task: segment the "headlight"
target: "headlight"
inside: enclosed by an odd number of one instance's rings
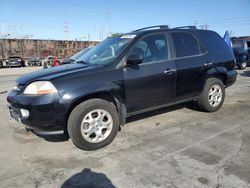
[[[57,92],[57,90],[51,82],[47,81],[38,81],[34,82],[28,85],[24,91],[23,94],[40,95],[44,94],[48,94]]]

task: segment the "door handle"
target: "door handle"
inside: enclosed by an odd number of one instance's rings
[[[174,69],[166,69],[165,71],[164,69],[164,74],[170,75],[174,73],[176,70]]]
[[[212,62],[208,62],[204,64],[205,67],[209,67],[213,66],[214,63]]]

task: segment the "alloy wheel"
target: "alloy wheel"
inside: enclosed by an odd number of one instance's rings
[[[112,117],[108,111],[101,109],[95,109],[86,114],[83,119],[81,123],[81,133],[84,139],[87,141],[91,143],[97,143],[101,142],[107,138],[110,134],[113,127],[113,121]]]

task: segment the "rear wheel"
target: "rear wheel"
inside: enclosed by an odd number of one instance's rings
[[[73,109],[69,117],[68,122],[68,132],[70,137],[75,145],[80,148],[84,150],[95,150],[103,147],[111,143],[117,134],[119,127],[119,117],[115,107],[112,103],[101,99],[91,99],[81,103]]]
[[[225,95],[225,87],[223,83],[220,79],[214,78],[209,78],[206,82],[206,83],[202,92],[199,98],[198,99],[198,104],[201,110],[208,112],[213,112],[219,110],[222,105],[224,101]]]

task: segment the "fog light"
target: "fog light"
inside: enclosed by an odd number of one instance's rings
[[[29,116],[29,111],[25,109],[21,109],[20,112],[21,110],[21,114],[23,118],[28,118]]]

